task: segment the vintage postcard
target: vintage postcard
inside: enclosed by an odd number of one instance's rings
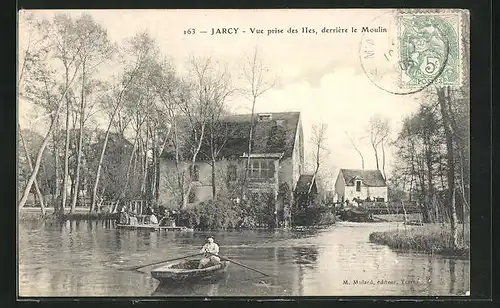
[[[20,10],[18,16],[18,297],[117,297],[376,296],[470,296],[470,183],[469,12],[461,9],[328,9],[306,10]]]

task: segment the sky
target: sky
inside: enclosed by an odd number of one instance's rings
[[[419,94],[394,95],[379,88],[373,84],[362,69],[359,53],[361,38],[361,33],[320,33],[323,28],[345,28],[369,26],[375,18],[383,14],[383,10],[358,10],[149,10],[112,10],[86,11],[107,30],[112,41],[121,42],[140,31],[146,31],[157,40],[161,52],[171,58],[179,71],[183,71],[189,56],[210,57],[227,65],[236,86],[245,86],[241,71],[245,57],[252,55],[254,50],[258,49],[260,59],[267,68],[266,77],[279,80],[276,86],[257,99],[256,112],[270,112],[301,111],[307,153],[313,149],[310,142],[312,125],[323,123],[328,125],[326,145],[328,151],[324,163],[324,167],[336,172],[340,168],[361,168],[361,160],[349,141],[346,132],[353,138],[365,157],[365,169],[376,169],[375,158],[367,137],[368,120],[376,113],[389,119],[393,138],[401,128],[401,120],[418,109]],[[235,113],[250,113],[252,102],[241,96],[232,96],[226,105]],[[20,103],[18,110],[21,126],[29,126],[30,106]],[[238,34],[210,35],[212,28],[238,28]],[[302,27],[318,30],[318,34],[299,33],[290,35],[287,31],[291,27],[301,31]],[[37,16],[50,17],[55,11],[37,11]],[[283,29],[285,33],[267,35],[267,29]],[[387,154],[388,169],[389,173],[393,159],[390,149]],[[250,28],[265,30],[263,34],[252,34]],[[189,28],[196,29],[196,34],[183,34]],[[76,18],[83,11],[71,11]],[[20,40],[26,33],[19,29]],[[42,117],[38,125],[46,123]],[[198,33],[206,29],[206,34]]]

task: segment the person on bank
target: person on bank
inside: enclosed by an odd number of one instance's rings
[[[125,206],[121,208],[121,211],[119,215],[119,223],[125,225],[129,223],[129,216],[126,209],[126,206]]]
[[[209,236],[207,239],[207,241],[202,248],[200,252],[205,254],[201,260],[200,260],[198,268],[200,269],[211,266],[216,265],[220,263],[220,258],[217,256],[219,252],[219,248],[218,244],[216,244],[213,237]]]
[[[158,224],[158,220],[157,217],[156,217],[153,209],[151,209],[151,213],[149,217],[149,224]]]

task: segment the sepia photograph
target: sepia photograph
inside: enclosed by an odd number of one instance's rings
[[[22,10],[18,11],[17,52],[17,297],[123,297],[160,298],[179,297],[401,296],[470,296],[470,134],[469,11],[461,9],[113,10]]]

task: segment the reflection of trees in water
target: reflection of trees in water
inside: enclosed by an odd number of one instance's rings
[[[304,266],[310,266],[316,264],[319,254],[318,250],[314,247],[293,247],[294,253],[293,258],[295,263],[299,265],[297,275],[294,280],[295,282],[292,288],[294,293],[299,293],[293,295],[298,295],[300,296],[304,294],[304,287],[303,283],[304,273]]]
[[[285,250],[285,249],[281,247],[277,247],[277,259],[280,264],[284,264],[286,263]]]
[[[219,296],[219,287],[223,286],[227,283],[229,276],[229,272],[225,275],[214,276],[213,278],[199,281],[187,282],[180,284],[175,282],[167,283],[160,283],[156,289],[152,294],[152,296]]]
[[[469,288],[469,275],[466,274],[469,266],[469,263],[465,261],[453,258],[440,259],[435,256],[428,256],[427,275],[426,279],[427,281],[427,291],[429,291],[443,295],[460,295],[465,293]]]
[[[295,263],[300,264],[315,264],[317,261],[319,253],[318,252],[317,248],[313,247],[295,247],[293,248],[294,252],[294,259]]]
[[[451,259],[447,262],[449,263],[450,281],[449,292],[450,294],[454,294],[455,293],[456,281],[456,272],[455,268],[456,262],[454,259]],[[462,277],[463,279],[466,277]]]
[[[114,240],[115,238],[115,246],[114,244],[116,251],[121,251],[122,249],[122,245],[121,234],[120,232],[116,232],[115,235]]]

